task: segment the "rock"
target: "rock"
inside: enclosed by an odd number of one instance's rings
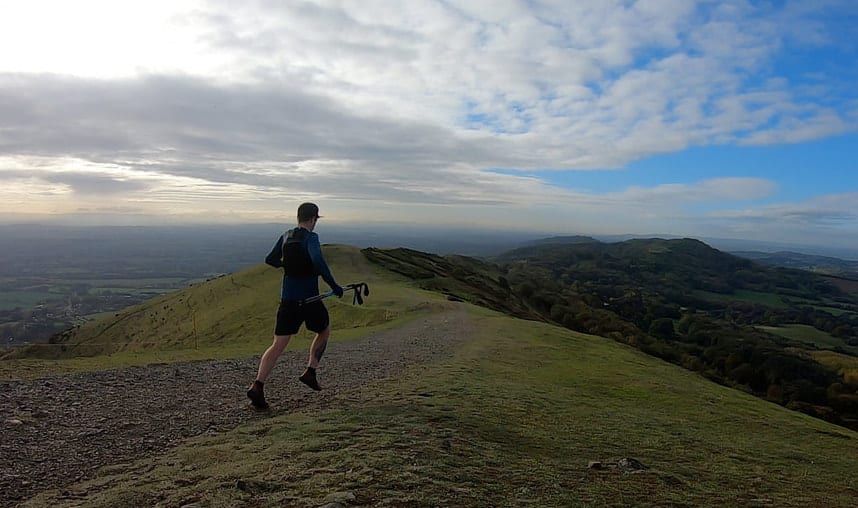
[[[9,425],[15,425],[13,426],[23,425],[23,423],[21,420],[17,419],[7,419],[5,423]]]
[[[346,508],[346,505],[343,504],[338,502],[333,502],[331,503],[327,503],[323,505],[322,505],[318,508]]]
[[[349,491],[345,491],[341,492],[335,492],[328,495],[323,501],[327,503],[340,504],[344,504],[349,503],[355,501],[356,497],[354,493]]]
[[[648,468],[646,466],[636,459],[632,458],[622,458],[617,461],[617,466],[624,471],[628,472],[637,471],[643,470]]]
[[[604,465],[601,461],[589,461],[587,467],[589,469],[603,469]]]

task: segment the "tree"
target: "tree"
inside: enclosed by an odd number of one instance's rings
[[[662,339],[673,339],[675,335],[674,330],[673,320],[669,318],[661,318],[653,321],[649,328],[649,334]]]

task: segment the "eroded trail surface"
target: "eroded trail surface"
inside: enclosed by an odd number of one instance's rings
[[[92,477],[103,466],[126,463],[161,452],[190,437],[229,430],[248,420],[264,418],[296,408],[317,407],[334,407],[338,398],[352,396],[367,383],[395,376],[410,366],[433,362],[448,356],[469,336],[470,324],[464,311],[449,311],[418,319],[396,329],[375,334],[359,341],[330,344],[318,375],[323,392],[313,392],[297,381],[306,361],[306,351],[285,353],[266,385],[266,395],[273,409],[270,413],[258,413],[249,408],[244,391],[255,376],[258,358],[159,365],[53,377],[30,381],[0,382],[0,506],[10,506],[44,490],[63,487]]]

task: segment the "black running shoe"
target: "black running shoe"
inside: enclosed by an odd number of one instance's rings
[[[263,388],[261,383],[255,382],[247,391],[247,396],[250,400],[253,407],[259,410],[267,410],[269,406],[265,399],[264,394]]]
[[[299,378],[300,381],[312,389],[316,391],[322,390],[316,378],[316,374],[314,369],[308,367],[305,371]]]

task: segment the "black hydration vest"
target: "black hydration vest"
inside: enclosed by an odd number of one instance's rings
[[[307,247],[306,240],[310,233],[308,230],[299,227],[288,231],[284,234],[283,249],[283,258],[285,274],[289,277],[309,277],[316,276],[317,274]]]

